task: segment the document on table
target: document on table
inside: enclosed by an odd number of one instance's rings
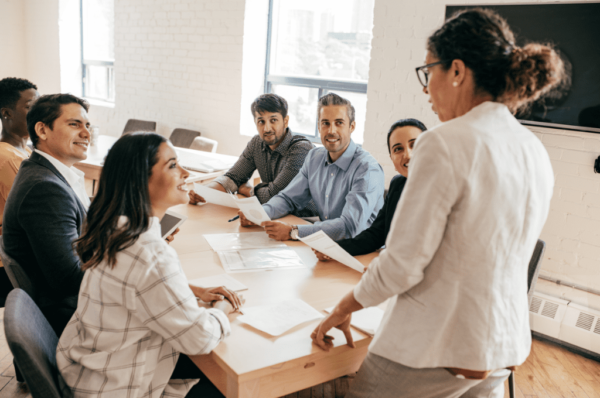
[[[298,325],[316,319],[323,318],[323,315],[318,311],[302,300],[298,299],[294,299],[274,304],[248,308],[244,308],[244,315],[238,316],[238,320],[273,336],[278,336]]]
[[[375,335],[381,323],[384,314],[383,310],[377,307],[369,307],[352,313],[351,325],[357,329],[371,336]],[[331,313],[335,307],[331,307],[323,310],[328,313]]]
[[[235,201],[235,197],[234,195],[219,191],[197,183],[194,183],[194,191],[205,199],[207,203],[217,204],[218,205],[235,208],[239,208]]]
[[[264,209],[256,196],[253,196],[248,198],[234,198],[235,202],[248,220],[259,226],[263,221],[271,221],[270,217],[266,213]]]
[[[323,231],[319,231],[310,235],[299,239],[312,248],[351,268],[363,273],[365,272],[365,267],[355,258],[343,249],[326,234]]]
[[[227,274],[221,274],[207,277],[199,278],[188,281],[189,284],[196,286],[205,287],[216,287],[223,286],[232,291],[237,292],[248,290],[247,286]]]
[[[255,249],[262,248],[287,247],[283,242],[280,242],[270,238],[268,236],[265,232],[248,232],[244,233],[212,234],[205,234],[204,237],[215,252],[229,250]]]
[[[272,248],[252,249],[225,251],[218,251],[217,253],[225,270],[229,272],[258,271],[279,268],[293,268],[306,267],[294,249],[286,247],[279,248]]]

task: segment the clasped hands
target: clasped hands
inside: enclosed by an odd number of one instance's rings
[[[211,303],[213,307],[222,310],[226,315],[234,312],[239,312],[245,301],[243,297],[235,292],[226,288],[225,286],[206,288],[190,285],[191,290],[197,298],[207,303]]]

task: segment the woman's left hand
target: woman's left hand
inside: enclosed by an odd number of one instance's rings
[[[170,244],[174,239],[174,235],[176,235],[180,230],[178,227],[173,233],[165,238],[166,242]]]
[[[205,288],[193,286],[192,289],[195,295],[203,301],[209,303],[215,301],[221,301],[227,299],[232,305],[235,311],[239,311],[243,303],[240,297],[235,292],[230,290],[223,286],[217,287]]]

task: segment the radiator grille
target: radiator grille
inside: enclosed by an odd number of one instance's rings
[[[598,320],[594,329],[594,333],[599,334],[600,336],[600,319],[599,322]]]
[[[553,302],[546,301],[546,302],[542,310],[541,316],[542,315],[553,319],[555,316],[559,307],[558,304],[552,303]]]
[[[537,314],[539,310],[542,303],[542,300],[539,298],[534,296],[532,299],[532,300],[529,311]]]
[[[581,312],[578,318],[577,322],[575,326],[582,329],[589,331],[591,330],[592,324],[594,320],[594,316]]]

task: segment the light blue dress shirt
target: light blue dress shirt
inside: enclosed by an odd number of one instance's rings
[[[334,240],[352,238],[370,226],[376,217],[384,202],[384,172],[376,160],[366,151],[351,141],[345,152],[334,163],[330,162],[327,150],[323,147],[314,149],[309,152],[300,171],[285,189],[269,200],[263,207],[271,219],[277,219],[304,207],[312,198],[317,208],[320,220],[312,225],[298,225],[298,233],[301,238],[322,230]]]

